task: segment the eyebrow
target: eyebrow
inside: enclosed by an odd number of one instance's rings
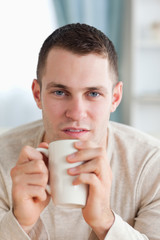
[[[70,90],[68,89],[70,88],[65,85],[57,83],[51,82],[49,84],[48,82],[46,89],[49,90],[51,88],[61,88],[59,89]],[[95,86],[91,87],[86,87],[85,89],[89,91],[102,91],[106,93],[108,93],[108,91],[105,87],[101,86]]]
[[[51,88],[57,88],[68,89],[68,87],[62,84],[54,83],[55,82],[50,82],[49,84],[48,82],[46,89],[49,90]]]

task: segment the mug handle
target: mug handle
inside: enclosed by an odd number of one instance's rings
[[[49,157],[49,150],[45,148],[36,148],[36,150],[42,153],[47,157]],[[51,189],[49,184],[46,185],[46,190],[49,195],[51,195]]]

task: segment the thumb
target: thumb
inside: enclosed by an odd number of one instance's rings
[[[49,144],[45,142],[41,142],[38,146],[38,148],[44,148],[48,149],[49,145]]]

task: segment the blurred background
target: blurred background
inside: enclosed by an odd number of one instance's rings
[[[77,22],[86,23],[96,27],[104,32],[111,39],[115,46],[118,55],[119,63],[119,80],[123,81],[124,85],[124,89],[123,100],[116,112],[111,115],[111,120],[127,124],[133,126],[154,136],[160,138],[160,37],[160,0],[31,0],[4,0],[0,0],[0,27],[1,31],[0,46],[0,133],[12,128],[41,118],[41,111],[37,108],[32,96],[31,87],[32,81],[36,76],[36,70],[37,60],[40,48],[43,42],[56,28],[69,23]]]

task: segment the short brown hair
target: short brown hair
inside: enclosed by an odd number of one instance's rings
[[[72,52],[79,55],[85,55],[91,53],[95,53],[103,57],[104,57],[108,58],[111,69],[114,74],[114,81],[117,82],[118,80],[118,76],[117,55],[115,49],[112,43],[106,35],[99,30],[94,27],[84,24],[77,23],[75,24],[69,24],[59,28],[52,33],[44,42],[41,48],[39,55],[37,67],[37,79],[41,87],[41,80],[45,67],[46,61],[49,51],[55,47],[58,47]]]

